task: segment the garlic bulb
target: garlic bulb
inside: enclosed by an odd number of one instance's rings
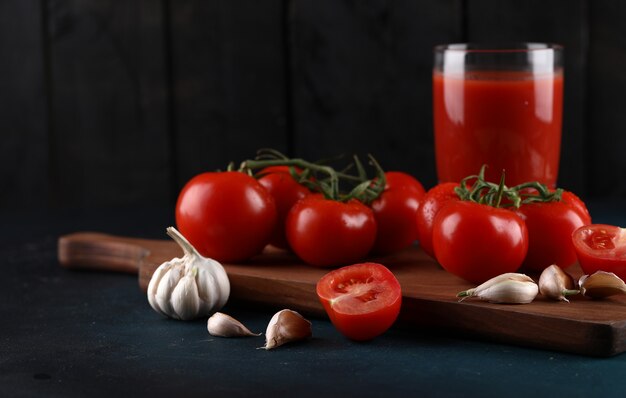
[[[526,275],[518,273],[506,273],[495,277],[474,288],[458,293],[457,296],[462,301],[469,297],[474,297],[494,303],[515,304],[523,304],[532,302],[538,293],[538,286],[532,279]]]
[[[230,283],[227,275],[221,264],[215,260],[203,257],[196,250],[174,227],[167,227],[167,234],[184,250],[184,256],[180,258],[175,258],[160,265],[154,273],[149,283],[147,293],[148,301],[154,310],[168,317],[183,320],[189,320],[210,315],[224,306],[228,299],[230,292]]]
[[[540,276],[538,284],[539,286],[539,290],[542,295],[555,300],[569,302],[566,296],[578,294],[580,290],[576,289],[576,285],[573,277],[564,271],[563,271],[557,264],[553,264],[544,269]]]

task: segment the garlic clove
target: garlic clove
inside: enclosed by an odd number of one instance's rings
[[[216,312],[207,320],[207,330],[211,335],[221,337],[235,337],[256,336],[260,336],[261,332],[257,334],[252,332],[240,322],[234,318],[226,314],[220,312]]]
[[[156,270],[150,280],[147,291],[147,295],[150,306],[156,311],[163,315],[168,316],[163,310],[156,299],[157,289],[162,278],[165,273],[170,270],[172,266],[169,264],[164,265],[166,266],[158,267]]]
[[[511,304],[524,304],[532,302],[538,293],[538,286],[532,279],[526,275],[517,273],[506,273],[495,277],[474,288],[458,293],[457,296],[462,301],[469,297],[476,297],[480,299],[494,303]]]
[[[209,272],[204,267],[199,269],[197,277],[198,293],[201,300],[201,312],[205,314],[209,314],[213,312],[217,309],[221,309],[225,305],[229,298],[230,294],[230,284],[226,272]],[[221,264],[214,260],[207,258],[203,259],[214,268],[217,269],[222,268]]]
[[[552,299],[562,301],[569,302],[566,296],[578,294],[579,290],[577,289],[573,277],[564,271],[558,266],[558,265],[554,264],[544,269],[540,276],[538,284],[540,293],[545,296]]]
[[[531,303],[538,293],[538,286],[533,282],[525,282],[513,280],[506,280],[493,285],[479,293],[477,296],[482,299],[494,303],[517,304]]]
[[[594,298],[604,298],[618,294],[626,294],[626,285],[623,280],[614,273],[602,271],[598,271],[591,275],[583,275],[579,281],[580,291],[584,296]]]
[[[266,344],[263,348],[267,350],[275,348],[287,343],[306,339],[312,336],[311,322],[307,320],[298,313],[288,309],[284,309],[275,314],[271,319],[266,330]]]
[[[157,287],[154,299],[163,312],[170,315],[173,311],[170,298],[172,292],[182,277],[182,271],[178,264],[175,264],[163,274]]]
[[[191,272],[187,273],[178,283],[173,290],[170,297],[170,301],[174,317],[181,320],[188,320],[195,319],[198,315],[200,304],[200,300],[198,294],[198,290],[195,278],[197,274],[197,270],[195,267]]]

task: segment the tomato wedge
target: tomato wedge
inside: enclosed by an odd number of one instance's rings
[[[383,333],[392,326],[399,314],[402,299],[401,288],[399,283],[391,271],[381,264],[375,263],[361,263],[340,268],[330,272],[321,278],[317,284],[317,294],[332,323],[342,334],[351,339],[359,341],[369,340]]]
[[[602,224],[593,224],[578,228],[572,235],[573,242],[580,265],[585,274],[591,274],[600,270],[614,273],[621,278],[626,280],[626,229],[615,226]]]

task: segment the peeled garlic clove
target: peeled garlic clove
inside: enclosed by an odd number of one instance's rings
[[[579,283],[581,294],[587,297],[596,298],[604,298],[618,294],[626,294],[626,285],[623,280],[613,273],[602,271],[598,271],[591,275],[584,275],[580,278]]]
[[[263,348],[269,350],[280,346],[287,343],[306,339],[312,336],[311,322],[307,320],[298,313],[288,309],[284,309],[275,314],[271,319],[266,330],[266,344]]]
[[[538,286],[532,279],[526,275],[517,273],[506,273],[495,277],[474,288],[461,292],[457,294],[461,301],[469,297],[476,297],[480,299],[494,303],[513,304],[522,304],[532,302],[538,293]]]
[[[575,282],[572,276],[565,272],[558,265],[554,264],[545,269],[540,276],[538,285],[540,293],[545,296],[552,299],[561,301],[570,302],[565,296],[577,294],[580,292],[576,288]]]
[[[209,318],[207,322],[207,328],[209,333],[214,336],[223,337],[233,337],[256,336],[260,336],[262,333],[253,333],[240,322],[234,318],[226,314],[219,312],[217,312]]]

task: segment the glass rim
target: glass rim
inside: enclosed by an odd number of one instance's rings
[[[446,52],[471,53],[525,53],[547,51],[563,51],[563,45],[555,43],[529,42],[494,43],[477,43],[469,42],[467,43],[455,43],[438,45],[434,47],[434,52]]]

